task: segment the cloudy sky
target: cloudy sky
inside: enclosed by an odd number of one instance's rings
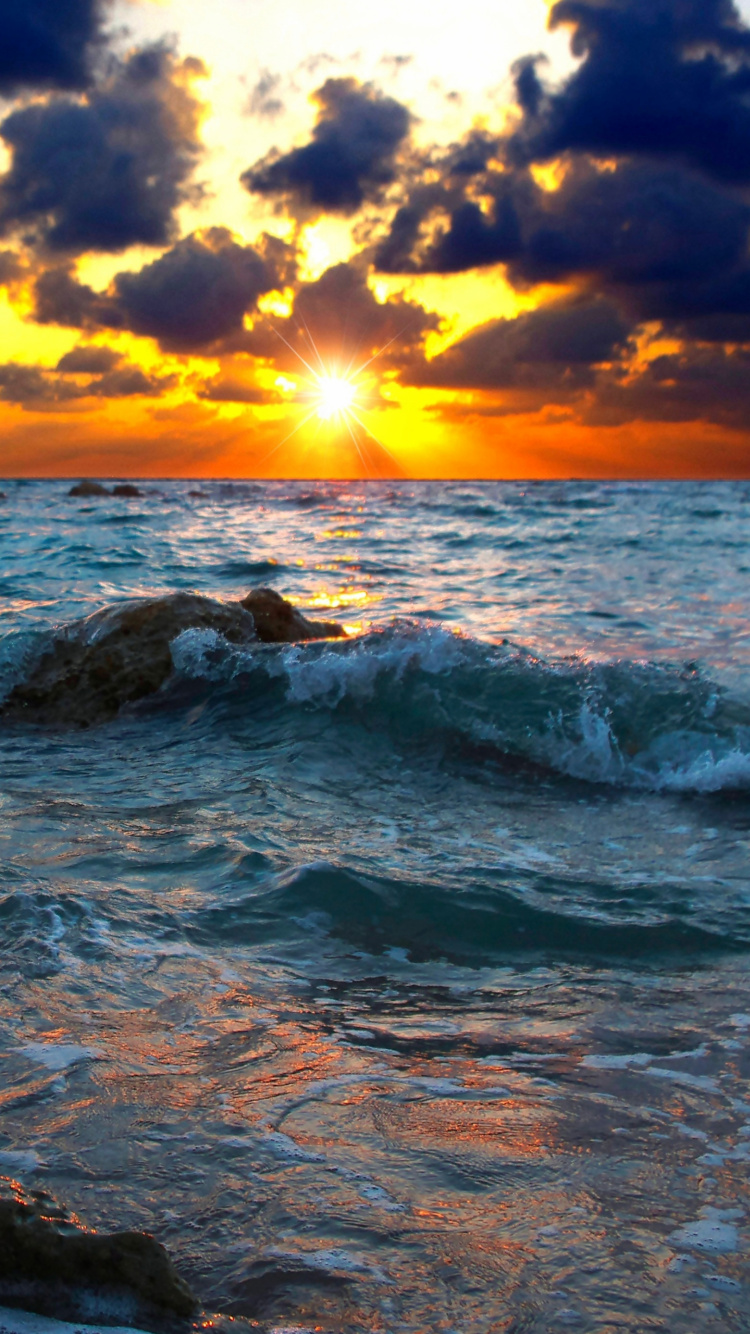
[[[466,0],[451,8],[426,0],[113,0],[0,0],[0,471],[8,475],[748,476],[750,463],[750,0]]]

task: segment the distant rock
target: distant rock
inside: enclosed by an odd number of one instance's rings
[[[240,603],[225,603],[193,593],[184,592],[111,606],[65,628],[55,636],[26,679],[14,687],[0,709],[0,716],[10,721],[27,721],[42,725],[86,728],[113,719],[122,707],[155,694],[174,671],[170,644],[187,629],[210,629],[234,645],[307,640],[344,636],[344,629],[337,623],[310,621],[272,589],[256,588]]]
[[[5,492],[0,492],[0,501],[4,501],[7,500],[7,496]]]
[[[265,587],[254,588],[239,604],[252,613],[258,639],[264,642],[294,642],[318,639],[347,637],[344,628],[335,622],[309,620],[273,589]]]
[[[195,498],[209,498],[209,494],[199,490],[190,490],[188,493],[189,496]]]
[[[68,495],[72,497],[81,497],[90,498],[95,497],[108,496],[112,493],[100,483],[88,480],[82,480],[69,490]]]
[[[76,1219],[44,1192],[25,1193],[15,1182],[0,1178],[0,1301],[45,1315],[76,1320],[100,1303],[125,1300],[131,1307],[134,1318],[153,1323],[162,1322],[165,1316],[187,1318],[195,1314],[198,1304],[187,1283],[178,1274],[165,1248],[148,1233],[129,1231],[101,1234],[85,1231]]]
[[[143,494],[139,488],[133,484],[127,483],[114,485],[111,495],[118,497],[141,497]]]

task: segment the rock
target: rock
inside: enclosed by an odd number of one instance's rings
[[[188,629],[211,629],[235,645],[340,637],[346,633],[335,623],[309,621],[272,589],[257,588],[240,603],[225,603],[193,593],[180,593],[108,607],[60,631],[25,679],[14,687],[0,708],[0,717],[12,721],[26,721],[49,726],[71,726],[84,728],[113,719],[122,707],[155,694],[173,673],[170,645],[179,634]]]
[[[7,496],[5,492],[0,492],[0,501],[4,501],[7,500]]]
[[[188,493],[189,496],[195,498],[209,498],[209,494],[199,490],[190,490]]]
[[[248,610],[254,618],[257,636],[262,642],[293,642],[317,639],[345,637],[346,633],[340,623],[309,620],[274,590],[266,587],[254,588],[239,604]]]
[[[143,494],[138,487],[133,484],[127,483],[114,485],[111,495],[119,497],[141,497]]]
[[[96,497],[107,496],[111,494],[108,489],[99,483],[88,480],[84,480],[73,486],[67,494],[72,497],[83,497],[87,498]]]
[[[84,1229],[76,1219],[44,1192],[25,1193],[16,1183],[3,1179],[0,1201],[0,1301],[59,1318],[79,1318],[97,1298],[103,1303],[114,1298],[126,1301],[140,1318],[153,1321],[166,1316],[189,1318],[199,1305],[186,1282],[179,1276],[165,1248],[148,1233],[129,1231],[99,1234]]]
[[[127,603],[98,612],[56,637],[26,681],[14,687],[0,711],[5,718],[26,718],[40,724],[86,727],[112,719],[123,705],[133,703],[156,692],[172,672],[171,642],[185,629],[200,628],[215,630],[233,644],[251,643],[256,639],[253,618],[238,604],[225,604],[192,593],[178,593],[165,597]]]

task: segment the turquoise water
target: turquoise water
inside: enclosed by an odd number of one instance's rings
[[[3,693],[27,676],[55,628],[115,602],[187,589],[234,600],[260,582],[350,630],[348,641],[235,648],[210,631],[187,630],[172,643],[173,676],[159,694],[89,731],[0,724],[0,1027],[6,1074],[0,1097],[0,1172],[53,1192],[93,1227],[146,1227],[167,1244],[210,1314],[235,1315],[239,1328],[410,1331],[744,1331],[748,1326],[750,815],[750,486],[745,484],[141,483],[142,498],[73,500],[64,482],[7,482],[0,512]]]

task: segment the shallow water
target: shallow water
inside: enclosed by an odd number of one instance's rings
[[[64,483],[8,483],[0,515],[3,690],[24,679],[55,627],[116,601],[187,588],[230,600],[260,581],[352,630],[349,642],[234,649],[209,631],[186,631],[172,645],[175,676],[161,693],[89,732],[4,724],[0,730],[0,1022],[6,1074],[0,1097],[0,1172],[53,1192],[93,1227],[146,1227],[168,1245],[205,1307],[272,1329],[498,1332],[748,1329],[750,813],[750,487],[743,484],[143,484],[143,499],[69,500]]]

